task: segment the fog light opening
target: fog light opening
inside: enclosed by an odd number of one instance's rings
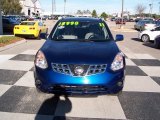
[[[36,82],[36,86],[41,86],[41,84],[42,84],[40,80],[36,80],[35,84]]]
[[[123,82],[119,82],[116,84],[120,87],[122,87],[123,86]]]

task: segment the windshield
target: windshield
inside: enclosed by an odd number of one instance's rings
[[[70,21],[66,21],[64,22],[59,22],[59,24],[57,25],[55,30],[52,35],[51,34],[53,40],[86,40],[99,41],[104,40],[102,41],[106,40],[105,41],[110,39],[108,31],[106,28],[105,24],[102,22],[80,22],[76,21],[68,22]]]
[[[31,25],[31,26],[35,24],[35,22],[23,22],[19,25]]]

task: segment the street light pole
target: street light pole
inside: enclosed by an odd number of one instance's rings
[[[54,8],[53,7],[54,1],[52,0],[52,16],[53,14],[53,10]]]
[[[66,4],[66,0],[64,0],[64,16],[65,14]]]
[[[122,27],[123,25],[123,19],[124,7],[124,0],[122,0],[122,14],[121,15],[122,19],[121,28],[124,28]]]
[[[150,8],[149,13],[149,17],[151,17],[151,11],[152,7],[151,9],[152,4],[149,4]]]

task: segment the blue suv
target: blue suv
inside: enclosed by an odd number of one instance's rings
[[[47,39],[46,34],[41,34],[41,38],[46,38],[47,40],[37,53],[35,59],[35,69],[34,74],[35,80],[35,84],[38,90],[48,93],[61,94],[116,94],[121,92],[124,84],[125,74],[125,58],[123,53],[119,49],[116,44],[116,41],[123,41],[123,35],[116,35],[116,39],[115,41],[106,23],[102,19],[94,18],[63,18],[57,22]]]

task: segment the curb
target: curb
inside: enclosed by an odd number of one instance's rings
[[[22,40],[21,40],[17,42],[7,45],[3,47],[0,47],[0,52],[4,51],[8,49],[10,49],[16,46],[24,43],[28,41],[24,39]]]

